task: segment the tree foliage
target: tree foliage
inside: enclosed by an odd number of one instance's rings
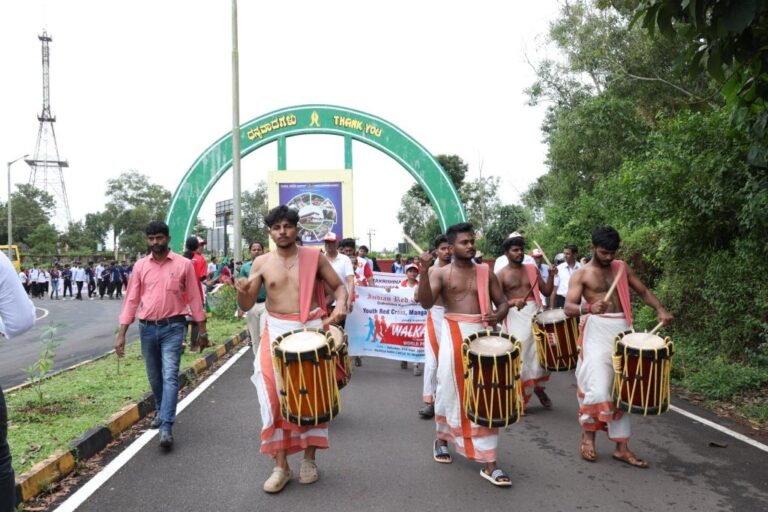
[[[257,185],[255,191],[243,191],[241,198],[241,209],[242,231],[243,241],[247,244],[258,241],[265,246],[268,242],[268,236],[267,229],[264,223],[264,218],[269,210],[267,186],[265,181],[260,181]]]
[[[139,253],[146,250],[144,228],[151,220],[163,220],[171,196],[169,191],[163,187],[151,183],[148,177],[134,170],[122,172],[118,178],[107,180],[105,213],[113,233],[113,242],[123,250],[130,253]]]
[[[750,365],[768,361],[768,270],[766,266],[764,233],[768,232],[768,178],[755,157],[755,146],[762,144],[756,127],[766,96],[761,79],[749,79],[766,45],[749,55],[743,52],[765,35],[764,2],[647,0],[599,1],[582,0],[565,3],[549,34],[550,43],[562,51],[563,60],[536,63],[537,79],[528,91],[532,102],[547,102],[548,110],[542,129],[548,145],[547,172],[525,193],[524,201],[536,214],[527,234],[541,242],[548,254],[569,243],[588,248],[592,229],[599,224],[612,224],[622,235],[621,257],[629,262],[644,282],[651,286],[677,320],[668,331],[692,353],[691,347]],[[653,313],[638,307],[636,328],[653,321]],[[743,111],[747,122],[739,122],[738,113]]]

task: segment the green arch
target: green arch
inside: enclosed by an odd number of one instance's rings
[[[241,158],[265,145],[277,141],[284,149],[285,137],[312,134],[328,134],[341,136],[368,144],[392,158],[405,168],[427,194],[443,230],[452,224],[465,221],[466,215],[458,194],[449,177],[429,152],[414,139],[393,124],[372,115],[344,107],[318,104],[289,107],[265,114],[241,125]],[[195,224],[200,208],[211,189],[232,165],[232,136],[231,131],[216,141],[199,156],[185,174],[172,197],[166,218],[174,244],[183,243]],[[349,143],[346,151],[351,152]]]

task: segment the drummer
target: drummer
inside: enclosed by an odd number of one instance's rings
[[[282,205],[269,211],[264,220],[277,249],[254,260],[249,277],[238,279],[236,283],[238,304],[245,310],[250,309],[257,299],[259,288],[264,282],[267,295],[266,321],[254,363],[253,381],[257,389],[262,423],[260,451],[274,458],[276,465],[263,487],[266,492],[273,493],[281,491],[292,477],[286,456],[304,450],[304,458],[300,465],[299,483],[309,484],[318,480],[319,474],[315,460],[316,448],[329,448],[327,424],[312,426],[299,426],[289,422],[281,416],[278,396],[276,372],[272,360],[270,347],[272,342],[284,333],[306,327],[315,328],[322,326],[324,299],[323,280],[334,292],[336,304],[326,323],[339,323],[346,315],[348,294],[345,286],[326,258],[318,250],[296,246],[299,216],[297,211]]]
[[[549,380],[549,372],[540,365],[531,326],[534,317],[538,311],[542,310],[542,294],[547,296],[552,293],[554,277],[557,273],[557,267],[551,265],[546,283],[536,265],[523,263],[525,254],[525,242],[522,235],[505,239],[501,246],[509,264],[496,273],[510,309],[504,322],[504,330],[520,340],[522,351],[521,357],[522,361],[521,374],[524,404],[526,408],[533,393],[536,394],[542,406],[548,409],[552,407],[552,401],[546,393],[544,383]]]
[[[461,223],[449,227],[446,234],[453,256],[453,262],[431,272],[432,254],[426,251],[420,255],[422,265],[421,276],[416,298],[425,309],[430,309],[438,297],[442,298],[445,310],[439,347],[435,409],[437,437],[433,446],[433,459],[439,463],[451,463],[452,459],[447,446],[449,441],[453,443],[456,451],[468,459],[485,463],[479,474],[494,485],[506,487],[511,486],[511,481],[506,472],[496,466],[498,437],[498,428],[488,428],[470,422],[462,406],[462,392],[464,382],[463,369],[460,362],[462,341],[465,337],[486,327],[492,328],[505,318],[508,308],[496,276],[490,272],[487,264],[476,264],[473,259],[475,255],[475,235],[471,223]],[[495,313],[489,303],[489,296],[497,308]]]
[[[609,439],[616,443],[613,458],[638,468],[648,468],[648,463],[635,455],[628,447],[631,430],[629,417],[616,409],[611,396],[614,376],[612,357],[616,335],[632,328],[632,317],[629,287],[633,289],[645,303],[656,310],[658,321],[666,325],[674,319],[664,308],[656,297],[639,279],[625,262],[614,259],[620,243],[619,233],[610,226],[596,227],[592,234],[592,258],[588,264],[574,273],[570,280],[565,306],[565,313],[569,316],[581,316],[580,355],[576,370],[579,419],[583,429],[580,447],[580,454],[586,461],[596,462],[595,433],[600,430],[606,430]],[[621,275],[613,295],[606,302],[605,297],[613,281],[621,270]]]

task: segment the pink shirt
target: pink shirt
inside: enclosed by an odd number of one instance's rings
[[[160,320],[174,316],[191,314],[193,320],[198,322],[207,319],[199,297],[199,293],[196,289],[199,285],[191,261],[170,251],[164,261],[158,262],[151,254],[140,259],[135,265],[129,281],[124,303],[119,319],[120,325],[130,325],[138,314],[139,320]]]

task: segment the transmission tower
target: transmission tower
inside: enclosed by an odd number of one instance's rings
[[[42,35],[38,36],[42,46],[43,88],[43,102],[42,113],[37,117],[40,123],[36,146],[33,159],[24,160],[31,167],[30,184],[52,195],[56,203],[55,219],[59,221],[65,220],[67,224],[71,222],[71,218],[64,180],[63,168],[69,167],[68,162],[60,159],[55,133],[54,126],[56,119],[51,113],[50,98],[50,75],[49,66],[50,56],[49,43],[53,40],[44,30]]]

